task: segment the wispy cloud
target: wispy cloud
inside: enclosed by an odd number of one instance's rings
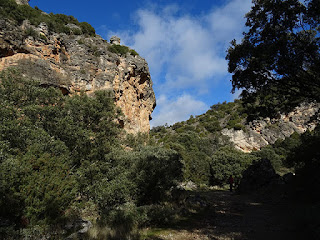
[[[154,115],[153,126],[161,124],[184,120],[196,111],[193,107],[200,103],[200,109],[206,105],[201,99],[202,94],[210,94],[210,88],[213,88],[214,83],[221,81],[226,81],[230,76],[227,72],[227,63],[225,59],[226,51],[230,41],[235,38],[240,39],[243,31],[245,22],[244,15],[250,10],[251,4],[251,0],[231,0],[222,6],[214,8],[206,14],[199,16],[193,16],[186,14],[180,12],[179,6],[173,5],[158,7],[151,7],[139,10],[135,13],[134,18],[139,30],[135,32],[127,31],[115,33],[109,31],[108,36],[116,34],[121,37],[122,41],[126,44],[137,50],[138,53],[146,59],[149,65],[157,97],[157,114]],[[192,94],[192,98],[188,95],[181,96],[183,93]],[[188,101],[183,105],[182,101]]]
[[[210,107],[203,102],[195,99],[191,96],[187,94],[183,94],[185,95],[180,96],[176,99],[170,99],[163,95],[160,96],[157,101],[157,104],[159,104],[159,114],[155,119],[151,121],[151,127],[166,124],[171,125],[176,122],[185,120],[190,117],[191,113],[194,115],[202,113]]]

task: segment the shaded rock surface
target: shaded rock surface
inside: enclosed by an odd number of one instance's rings
[[[66,238],[67,239],[82,239],[83,235],[83,234],[87,233],[92,226],[92,223],[89,221],[81,219],[79,219],[71,223],[69,223],[65,226],[66,230],[75,232],[73,233]]]
[[[259,150],[263,147],[275,143],[279,139],[284,139],[290,136],[295,132],[301,134],[308,130],[312,130],[316,127],[320,120],[320,113],[319,115],[320,103],[305,103],[297,107],[296,107],[294,111],[287,114],[282,114],[277,118],[272,119],[268,118],[260,120],[255,120],[246,125],[246,130],[223,129],[221,133],[226,136],[228,136],[231,142],[233,142],[236,148],[245,152],[250,152],[255,150]]]
[[[63,33],[59,34],[49,31],[47,25],[42,23],[38,26],[32,26],[26,19],[21,26],[17,26],[14,22],[8,20],[0,19],[0,71],[12,66],[16,66],[27,76],[39,81],[43,84],[51,85],[59,87],[66,94],[77,94],[82,91],[92,95],[97,90],[108,90],[112,93],[110,97],[114,98],[116,105],[121,108],[125,118],[120,120],[120,122],[128,133],[148,132],[150,128],[149,120],[151,119],[151,114],[156,104],[149,69],[146,61],[138,55],[130,55],[130,52],[124,55],[113,53],[108,50],[110,44],[99,36],[69,35]]]

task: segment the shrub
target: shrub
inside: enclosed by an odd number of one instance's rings
[[[58,89],[41,87],[38,82],[24,79],[18,71],[9,70],[0,72],[0,191],[1,197],[0,201],[1,215],[19,225],[21,217],[24,216],[32,225],[54,223],[64,217],[64,212],[70,205],[75,196],[75,191],[96,200],[101,196],[110,205],[121,202],[121,193],[127,194],[120,186],[128,184],[121,174],[123,169],[115,171],[117,165],[108,163],[106,156],[117,143],[118,126],[114,120],[116,113],[113,101],[105,91],[96,91],[94,98],[84,95],[69,97],[64,97]],[[109,194],[96,194],[94,187],[98,190],[104,190]],[[105,180],[107,188],[98,188]]]
[[[213,154],[211,164],[211,185],[222,185],[226,183],[230,175],[233,175],[236,180],[240,180],[242,173],[251,163],[257,157],[247,154],[235,149],[233,146],[227,146],[221,148]]]
[[[25,31],[25,35],[30,36],[31,36],[36,39],[39,37],[39,34],[31,27],[27,28]]]
[[[279,171],[282,166],[283,166],[284,156],[282,156],[276,153],[274,149],[270,146],[268,146],[263,148],[259,151],[253,152],[252,155],[257,157],[259,159],[266,159],[270,161],[273,167],[276,171]]]
[[[139,55],[135,50],[131,49],[130,49],[126,46],[121,45],[117,45],[113,44],[108,47],[108,50],[113,53],[115,53],[121,55],[126,55],[128,53],[134,56]]]
[[[182,174],[182,165],[180,161],[180,155],[175,151],[157,147],[143,147],[137,154],[135,163],[133,167],[133,180],[137,187],[137,199],[139,204],[153,203],[161,201],[165,197],[165,193],[172,187],[176,185],[179,180],[181,180]]]
[[[109,51],[113,53],[115,53],[121,55],[125,55],[129,52],[129,48],[126,46],[118,45],[112,44],[114,45],[110,45],[108,48]]]
[[[131,49],[130,49],[129,53],[130,51],[130,55],[136,56],[139,55],[135,50]]]
[[[85,43],[84,39],[79,39],[78,42],[78,44],[85,44]]]

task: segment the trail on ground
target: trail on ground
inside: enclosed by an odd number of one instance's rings
[[[270,240],[281,239],[303,239],[300,232],[294,225],[292,218],[292,208],[284,201],[257,198],[257,196],[249,195],[238,195],[225,191],[210,191],[212,192],[202,193],[201,198],[206,198],[206,203],[201,214],[189,221],[187,225],[176,226],[164,233],[153,239],[162,240],[192,240],[225,239],[223,240],[231,239],[240,240],[249,239],[255,240],[266,239]]]

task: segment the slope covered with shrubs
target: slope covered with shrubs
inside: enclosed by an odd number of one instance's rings
[[[40,226],[44,229],[48,226],[61,226],[71,218],[82,218],[81,212],[89,206],[97,210],[95,218],[104,219],[121,206],[128,204],[139,206],[159,203],[166,198],[167,191],[180,180],[181,172],[180,155],[175,151],[155,146],[151,147],[139,146],[131,150],[125,150],[119,140],[124,138],[117,120],[121,112],[114,105],[113,100],[108,92],[96,91],[94,98],[83,94],[70,97],[62,95],[59,89],[42,87],[36,82],[23,78],[19,72],[11,69],[0,73],[0,196],[1,221],[6,223],[0,230],[2,236],[14,236],[18,238],[22,228],[32,229],[36,226]]]

